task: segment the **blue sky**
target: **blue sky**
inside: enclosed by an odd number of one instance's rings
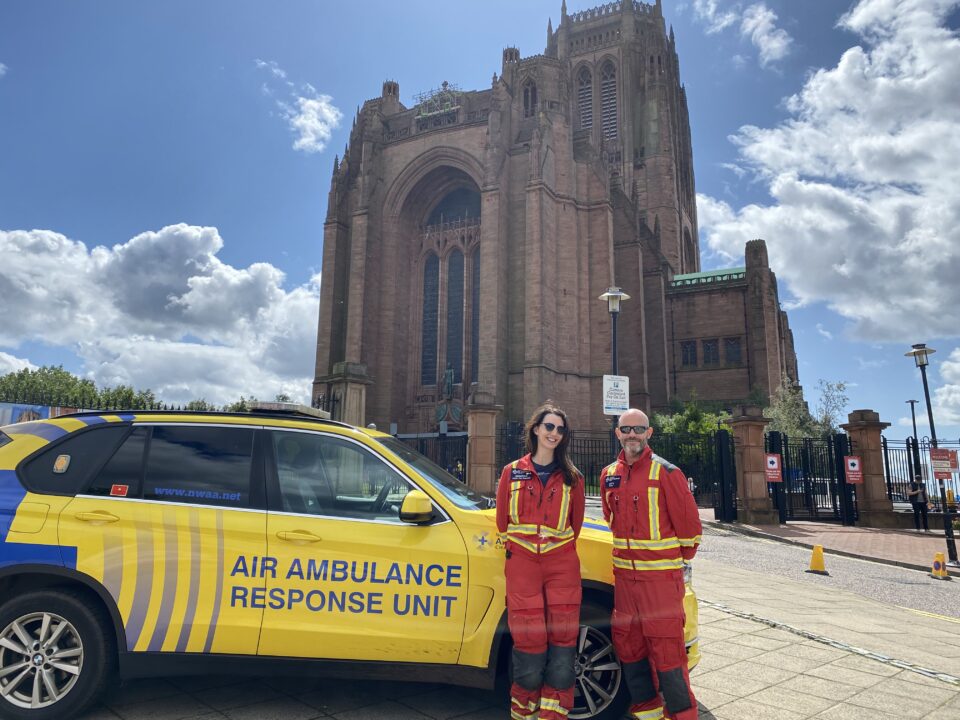
[[[524,56],[543,52],[548,18],[559,23],[560,1],[349,3],[247,0],[147,3],[8,0],[0,5],[0,301],[0,372],[56,362],[105,386],[122,382],[153,389],[165,400],[179,402],[199,395],[221,404],[244,394],[306,396],[313,369],[323,221],[333,159],[343,148],[357,105],[379,95],[383,79],[399,81],[403,103],[446,80],[466,89],[487,88],[505,46],[516,45]],[[801,380],[814,407],[818,379],[849,382],[850,408],[874,408],[901,438],[910,422],[906,399],[923,397],[919,374],[903,353],[916,341],[938,348],[930,373],[939,435],[960,436],[960,282],[960,161],[960,101],[954,85],[960,74],[960,0],[663,0],[665,17],[674,27],[690,108],[704,269],[741,264],[744,242],[764,237],[795,335]],[[570,13],[595,5],[569,0]]]

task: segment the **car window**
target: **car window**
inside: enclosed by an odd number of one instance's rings
[[[319,434],[272,431],[281,511],[350,519],[381,520],[398,520],[400,504],[411,487],[404,478],[377,456],[361,446],[339,438]]]
[[[393,437],[377,437],[373,438],[392,451],[415,470],[419,475],[429,482],[460,508],[471,510],[477,510],[490,508],[494,506],[494,499],[482,495],[451,475],[442,468],[401,441]]]
[[[248,507],[250,503],[251,467],[254,432],[251,428],[196,426],[159,426],[154,426],[148,449],[142,495],[144,499],[205,505],[217,505],[231,507]]]
[[[104,466],[90,485],[86,494],[98,496],[139,497],[143,472],[144,453],[149,432],[149,427],[136,427]]]
[[[32,492],[59,495],[74,495],[80,491],[90,478],[110,456],[130,430],[130,425],[113,424],[99,426],[77,432],[52,445],[24,463],[20,470],[20,476],[25,486]]]

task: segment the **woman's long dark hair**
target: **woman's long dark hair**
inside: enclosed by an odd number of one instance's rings
[[[567,454],[567,450],[570,442],[572,430],[566,413],[560,408],[548,401],[535,410],[528,422],[525,429],[526,435],[526,448],[531,455],[536,453],[538,446],[538,439],[535,433],[535,429],[547,414],[555,414],[563,419],[566,431],[562,436],[561,440],[554,452],[554,456],[564,476],[564,483],[569,486],[574,485],[579,472]]]

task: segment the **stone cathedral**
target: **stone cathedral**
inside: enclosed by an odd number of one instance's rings
[[[525,419],[543,400],[551,398],[567,410],[576,429],[608,429],[610,421],[602,415],[602,375],[611,372],[612,319],[600,295],[613,285],[628,293],[617,321],[619,374],[629,376],[631,405],[652,412],[693,396],[732,407],[759,393],[768,397],[784,375],[798,379],[792,336],[762,239],[746,242],[744,267],[701,272],[689,117],[672,28],[666,29],[661,4],[624,0],[568,15],[565,0],[556,30],[548,20],[544,52],[524,57],[519,48],[506,48],[488,89],[464,90],[449,81],[403,105],[398,81],[384,81],[381,96],[365,102],[355,118],[346,151],[334,163],[324,235],[314,401],[337,396],[340,417],[406,433],[464,429],[471,408],[495,411],[497,424]]]

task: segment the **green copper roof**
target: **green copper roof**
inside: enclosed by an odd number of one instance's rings
[[[695,273],[682,274],[674,275],[672,280],[677,281],[694,280],[704,278],[714,277],[733,274],[740,274],[745,273],[746,267],[738,267],[736,268],[728,268]]]

